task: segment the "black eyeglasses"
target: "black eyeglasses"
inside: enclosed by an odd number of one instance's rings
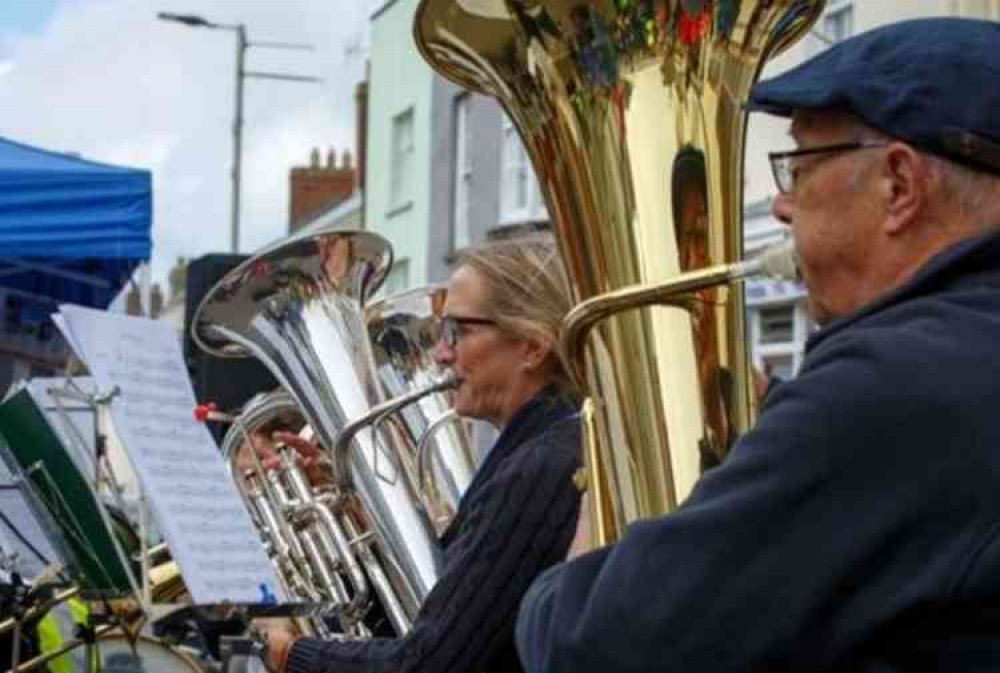
[[[494,326],[497,324],[494,320],[482,317],[452,316],[448,315],[440,318],[438,322],[438,339],[443,340],[445,344],[452,348],[456,346],[459,340],[459,327],[465,325],[479,325]]]
[[[793,192],[800,175],[800,168],[794,164],[797,158],[814,154],[843,152],[887,146],[888,143],[883,141],[857,141],[818,147],[813,147],[783,152],[773,152],[768,155],[774,179],[779,191],[784,195]]]

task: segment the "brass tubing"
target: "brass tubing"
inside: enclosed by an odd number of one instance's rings
[[[417,452],[418,460],[418,489],[422,497],[426,495],[428,488],[436,489],[431,463],[431,453],[432,449],[431,440],[438,430],[450,423],[462,422],[456,411],[452,410],[437,418],[429,425],[420,439]]]
[[[561,346],[573,368],[572,375],[581,386],[586,379],[582,370],[584,363],[583,354],[589,332],[600,321],[623,311],[641,308],[652,305],[682,305],[688,294],[719,285],[744,276],[757,270],[738,263],[716,266],[684,274],[658,284],[630,286],[588,299],[575,306],[564,319]]]
[[[458,381],[454,379],[448,379],[397,397],[372,407],[369,412],[347,424],[337,436],[332,452],[332,462],[335,482],[339,490],[346,491],[351,489],[351,481],[347,461],[348,450],[354,437],[363,429],[382,416],[396,411],[415,402],[428,395],[457,387]]]

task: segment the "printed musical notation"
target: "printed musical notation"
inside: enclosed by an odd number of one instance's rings
[[[114,425],[127,451],[159,525],[196,604],[260,602],[262,594],[278,594],[278,600],[284,601],[276,576],[218,450],[206,428],[192,417],[196,403],[183,360],[179,339],[170,324],[63,305],[61,328],[70,334],[69,340],[90,370],[101,391],[117,391],[110,404]]]

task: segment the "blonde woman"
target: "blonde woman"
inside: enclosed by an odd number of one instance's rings
[[[575,530],[580,502],[571,477],[580,464],[580,437],[576,401],[558,346],[559,325],[571,306],[565,275],[553,243],[548,238],[534,237],[489,244],[463,253],[450,280],[435,357],[459,377],[455,408],[459,414],[488,421],[501,432],[462,500],[456,516],[442,538],[445,567],[407,637],[348,642],[298,638],[283,625],[268,626],[268,667],[273,671],[304,673],[392,671],[396,673],[443,673],[521,671],[512,638],[519,601],[536,575],[565,557]]]

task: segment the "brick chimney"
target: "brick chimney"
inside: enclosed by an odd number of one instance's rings
[[[310,154],[310,164],[305,167],[295,167],[290,171],[289,233],[294,233],[306,222],[319,213],[334,207],[352,195],[355,184],[355,171],[349,150],[343,153],[341,161],[338,166],[335,149],[329,149],[325,158],[325,164],[320,164],[320,149],[314,148]]]
[[[144,315],[142,309],[139,288],[134,285],[126,296],[126,314],[132,316],[140,316]],[[154,319],[159,317],[162,312],[164,305],[164,295],[159,283],[153,283],[151,290],[151,304],[149,317]]]

